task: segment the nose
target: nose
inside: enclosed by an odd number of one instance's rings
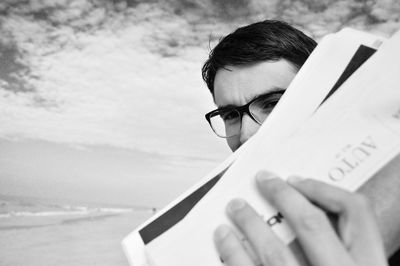
[[[251,138],[257,131],[259,129],[260,125],[253,120],[248,114],[243,114],[242,118],[242,122],[241,126],[240,135],[239,142],[240,140],[240,145],[244,144],[247,140]]]

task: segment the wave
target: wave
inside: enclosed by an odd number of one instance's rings
[[[128,208],[91,208],[84,206],[77,206],[73,207],[71,206],[63,210],[41,211],[10,211],[6,213],[0,213],[0,218],[23,217],[41,217],[60,216],[81,215],[104,214],[120,214],[132,212],[134,211],[134,209]]]

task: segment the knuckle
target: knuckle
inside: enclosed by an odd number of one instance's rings
[[[219,243],[218,244],[218,248],[220,255],[221,259],[224,261],[228,261],[232,259],[235,255],[236,254],[240,251],[238,245],[234,244],[231,239],[227,238],[228,239],[225,239]]]
[[[289,186],[286,183],[278,181],[279,182],[276,182],[270,181],[271,184],[268,187],[268,191],[273,197],[279,195],[288,193],[290,190]]]
[[[367,197],[361,194],[357,193],[355,193],[352,198],[352,206],[359,211],[364,211],[369,212],[371,209],[371,205]]]
[[[250,206],[246,205],[246,206],[240,209],[241,210],[234,211],[231,215],[232,218],[237,225],[243,229],[250,228],[254,225],[254,220],[258,217],[256,213],[253,211],[252,210]]]
[[[244,213],[238,217],[237,222],[237,223],[242,230],[246,231],[248,229],[252,228],[252,218],[248,215],[245,213]]]
[[[274,249],[269,249],[269,252],[264,252],[261,258],[263,265],[287,265],[287,260],[283,250],[279,248],[272,248]]]
[[[324,231],[329,224],[327,216],[322,211],[315,208],[316,209],[306,211],[302,213],[302,215],[298,218],[300,218],[297,227],[301,230],[308,232]]]

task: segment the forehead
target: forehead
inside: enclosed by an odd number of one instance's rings
[[[286,89],[296,74],[296,68],[289,62],[283,59],[276,61],[266,61],[250,65],[242,66],[227,66],[226,69],[219,69],[215,77],[214,84],[214,100],[217,106],[235,105],[237,106],[245,104],[257,96],[279,89]]]

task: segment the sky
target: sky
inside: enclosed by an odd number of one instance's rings
[[[191,33],[187,21],[165,18],[162,9],[146,5],[125,11],[107,11],[106,7],[97,7],[86,1],[67,1],[56,6],[53,1],[38,1],[28,6],[19,6],[2,18],[2,37],[1,44],[0,133],[0,183],[0,194],[10,194],[67,198],[76,198],[136,205],[158,205],[166,203],[208,172],[229,153],[223,139],[217,139],[209,129],[203,114],[213,107],[213,102],[201,78],[200,68],[208,53],[208,44],[194,46],[190,44]],[[164,19],[162,28],[155,22],[157,18]],[[146,11],[148,18],[142,17]]]
[[[267,18],[283,19],[300,28],[318,40],[324,35],[348,26],[387,36],[399,28],[400,3],[395,0],[355,1],[294,1],[228,0],[214,1],[176,0],[162,1],[116,0],[112,1],[80,0],[3,0],[0,6],[0,194],[30,196],[157,207],[164,205],[193,184],[230,154],[224,139],[218,139],[209,128],[203,114],[214,108],[211,97],[202,79],[200,70],[210,50],[220,37],[241,25]]]

